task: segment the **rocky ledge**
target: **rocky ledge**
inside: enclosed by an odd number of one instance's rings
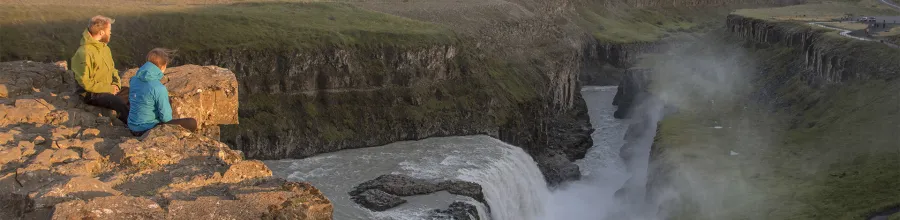
[[[244,160],[241,152],[233,150],[218,140],[218,125],[237,123],[237,93],[235,76],[229,70],[213,67],[187,66],[172,68],[167,77],[175,117],[195,117],[203,124],[204,132],[194,134],[176,126],[159,126],[141,137],[133,137],[112,112],[85,105],[73,93],[73,80],[62,64],[53,64],[19,61],[0,63],[0,149],[0,219],[259,219],[332,219],[332,204],[320,191],[307,183],[291,182],[272,177],[272,172],[260,161]]]
[[[436,181],[414,178],[406,175],[398,174],[386,174],[375,179],[364,182],[355,187],[353,191],[349,192],[352,200],[364,207],[374,211],[383,211],[401,205],[407,201],[400,197],[406,196],[423,195],[433,193],[440,191],[446,191],[452,194],[471,197],[487,206],[481,186],[479,184],[465,181],[453,180]],[[458,201],[451,204],[449,208],[444,210],[436,209],[431,211],[431,219],[450,219],[463,220],[468,219],[477,220],[479,215],[477,209],[474,205],[464,202]]]

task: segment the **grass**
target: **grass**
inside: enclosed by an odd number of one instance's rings
[[[147,51],[154,47],[165,47],[188,51],[223,50],[234,49],[283,50],[326,46],[371,45],[389,44],[394,45],[417,45],[453,41],[456,36],[443,26],[361,9],[347,4],[333,3],[242,3],[229,5],[183,6],[160,5],[112,6],[74,5],[70,6],[50,5],[16,5],[0,8],[0,25],[5,30],[0,34],[1,44],[0,60],[22,60],[53,61],[70,58],[77,47],[88,18],[96,14],[103,14],[116,19],[111,47],[118,63],[128,66],[136,66]]]
[[[680,112],[666,118],[660,124],[655,149],[658,165],[674,169],[671,184],[680,189],[679,195],[684,203],[676,204],[671,219],[863,219],[877,212],[900,204],[900,138],[895,134],[900,117],[900,81],[879,75],[825,87],[814,87],[807,84],[810,73],[806,70],[801,50],[775,46],[753,51],[754,65],[764,75],[757,75],[752,85],[760,89],[750,90],[731,102],[739,105],[712,107],[700,105],[683,106]],[[772,90],[774,97],[761,102],[756,99],[759,90]],[[831,50],[852,50],[860,45],[852,44],[835,44]],[[897,54],[891,55],[870,57],[892,60]],[[713,125],[721,125],[723,129],[714,129]],[[731,150],[739,155],[730,155]]]
[[[748,17],[761,19],[776,20],[808,21],[830,21],[850,14],[854,16],[896,15],[900,15],[897,11],[877,2],[877,0],[861,0],[859,1],[811,1],[807,4],[796,5],[781,7],[769,8],[741,9],[734,12],[736,14]]]
[[[594,37],[603,42],[617,43],[652,42],[680,33],[687,33],[698,32],[713,26],[719,22],[727,15],[728,9],[724,8],[715,9],[705,8],[701,9],[683,8],[649,8],[609,7],[599,3],[577,8],[578,17],[576,21],[581,27],[592,33]]]

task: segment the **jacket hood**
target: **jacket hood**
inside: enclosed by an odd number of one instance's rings
[[[146,62],[138,71],[134,77],[146,82],[160,81],[163,77],[163,74],[161,70],[154,64],[150,62]]]
[[[103,43],[93,38],[90,33],[86,28],[83,33],[83,37],[81,43],[81,45],[91,45],[100,44],[102,45]]]

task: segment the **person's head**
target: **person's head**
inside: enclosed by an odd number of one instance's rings
[[[175,51],[170,49],[162,48],[154,48],[149,52],[147,56],[147,60],[157,66],[164,73],[166,68],[171,61],[171,57]]]
[[[100,15],[98,15],[91,18],[88,26],[88,30],[92,37],[97,40],[104,43],[108,43],[110,41],[111,33],[111,26],[115,21],[114,19]]]

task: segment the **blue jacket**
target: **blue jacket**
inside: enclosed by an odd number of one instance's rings
[[[129,99],[130,105],[128,124],[129,129],[136,132],[142,132],[150,129],[160,123],[169,122],[172,118],[172,111],[166,87],[160,81],[163,76],[162,71],[153,63],[147,62],[138,70],[135,76],[130,79]]]

